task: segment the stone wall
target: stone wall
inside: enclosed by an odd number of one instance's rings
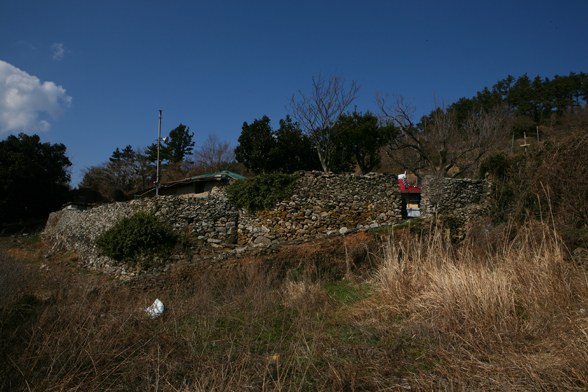
[[[396,176],[373,173],[366,175],[347,174],[343,175],[327,174],[315,171],[304,176],[295,188],[293,196],[288,200],[278,203],[273,209],[251,214],[241,211],[238,229],[240,243],[268,244],[272,242],[318,238],[338,233],[343,233],[350,229],[375,227],[399,222],[402,218],[401,211],[401,197]]]
[[[273,209],[251,214],[238,209],[227,200],[222,192],[213,193],[209,198],[193,198],[166,196],[103,205],[86,211],[64,210],[51,214],[44,233],[55,242],[55,248],[60,246],[79,253],[81,264],[88,268],[119,274],[127,272],[106,257],[100,255],[94,244],[96,239],[120,220],[140,211],[153,211],[160,220],[169,224],[176,230],[195,236],[208,246],[219,251],[224,251],[240,246],[264,246],[274,242],[312,239],[345,232],[350,229],[376,227],[401,221],[401,199],[396,176],[379,174],[361,175],[337,175],[314,172],[305,174],[295,187],[293,197],[277,204]]]
[[[44,233],[55,242],[54,248],[62,247],[77,252],[80,256],[80,261],[83,266],[95,270],[105,270],[116,273],[122,267],[116,267],[109,258],[100,255],[95,245],[95,240],[119,221],[140,211],[153,211],[160,220],[169,224],[176,230],[191,234],[201,239],[212,247],[222,247],[217,244],[224,244],[223,249],[232,247],[231,242],[236,242],[236,229],[239,213],[236,207],[229,203],[223,195],[217,194],[205,199],[168,196],[106,204],[88,210],[82,211],[65,209],[51,214],[48,220]]]
[[[421,196],[421,215],[438,213],[441,214],[460,214],[460,211],[471,209],[471,207],[481,205],[485,200],[489,190],[489,183],[484,180],[460,179],[426,176],[425,179]]]

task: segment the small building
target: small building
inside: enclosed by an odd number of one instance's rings
[[[403,205],[406,209],[406,216],[403,207],[403,216],[411,218],[416,217],[420,217],[420,204],[422,188],[416,187],[408,184],[406,173],[398,175],[398,180],[402,198],[403,198]]]
[[[187,197],[208,197],[214,188],[225,186],[239,179],[244,179],[247,177],[228,171],[223,171],[218,173],[205,174],[167,183],[161,184],[159,190],[159,195],[169,195]],[[137,192],[134,196],[135,198],[152,197],[156,195],[155,185],[144,190]]]

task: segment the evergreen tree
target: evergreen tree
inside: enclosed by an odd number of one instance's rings
[[[345,114],[340,117],[338,125],[341,129],[341,145],[345,155],[342,160],[342,164],[349,163],[354,159],[363,174],[369,173],[380,166],[381,162],[381,157],[380,150],[383,146],[387,145],[398,132],[396,128],[392,125],[382,125],[374,114],[368,111],[365,114],[354,110],[354,112]]]
[[[183,161],[185,157],[191,154],[195,143],[192,140],[194,134],[189,132],[189,128],[182,124],[181,124],[170,132],[168,141],[160,146],[160,161],[166,161],[167,164],[174,164]],[[146,154],[150,162],[157,162],[157,142],[147,147]]]
[[[241,135],[238,140],[239,144],[235,150],[235,156],[238,162],[243,163],[246,168],[258,174],[279,172],[286,173],[292,173],[298,170],[311,170],[320,169],[320,162],[314,150],[314,146],[309,137],[304,134],[288,115],[285,120],[280,120],[280,127],[276,132],[271,128],[270,120],[266,115],[250,124],[244,122]]]
[[[265,115],[260,119],[256,119],[250,124],[244,122],[242,128],[242,132],[238,140],[239,145],[235,149],[235,156],[237,161],[243,163],[247,169],[252,171],[257,174],[274,172],[277,165],[275,152],[277,145],[270,123],[272,121]]]
[[[0,222],[32,218],[43,218],[49,213],[58,209],[67,201],[69,189],[70,175],[69,168],[72,164],[66,154],[66,147],[62,144],[41,143],[38,135],[28,135],[21,133],[17,136],[11,135],[5,140],[0,143]]]

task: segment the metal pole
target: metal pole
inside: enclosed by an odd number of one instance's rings
[[[159,194],[159,190],[160,184],[159,180],[160,168],[160,152],[161,132],[161,122],[162,112],[163,111],[159,110],[159,123],[158,138],[157,143],[158,141],[157,148],[157,163],[156,184],[156,196],[160,195]]]

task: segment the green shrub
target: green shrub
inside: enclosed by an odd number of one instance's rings
[[[179,240],[179,234],[175,232],[168,226],[157,220],[153,213],[143,212],[139,212],[130,217],[123,219],[96,240],[96,244],[103,254],[115,260],[122,262],[135,262],[140,258],[152,258],[157,255],[162,255],[172,250],[175,245]]]
[[[238,180],[232,184],[227,189],[226,194],[229,200],[239,208],[243,208],[250,212],[254,212],[271,208],[276,202],[287,199],[292,195],[293,189],[300,176],[297,174],[269,174],[258,176],[250,179]]]

